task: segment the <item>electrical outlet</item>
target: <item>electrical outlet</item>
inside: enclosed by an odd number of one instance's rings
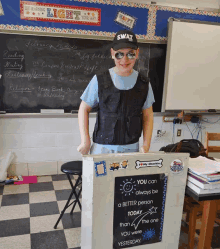
[[[177,132],[177,136],[181,136],[181,129],[178,129]]]

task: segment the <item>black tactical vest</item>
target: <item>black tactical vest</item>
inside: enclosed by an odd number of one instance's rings
[[[100,144],[122,145],[135,143],[138,142],[142,132],[142,108],[146,100],[148,93],[149,82],[148,78],[146,78],[139,74],[136,83],[132,89],[128,90],[120,90],[115,87],[112,81],[109,71],[105,71],[104,73],[97,75],[98,83],[99,108],[93,135],[93,142]]]

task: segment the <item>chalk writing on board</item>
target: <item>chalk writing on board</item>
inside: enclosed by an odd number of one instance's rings
[[[20,87],[17,85],[10,85],[9,90],[11,92],[18,92],[23,93],[28,92],[32,92],[32,89],[28,87]]]
[[[52,78],[52,75],[49,73],[44,72],[42,73],[38,73],[35,71],[34,71],[31,73],[24,73],[9,71],[8,71],[5,73],[5,77],[8,78],[27,78],[28,80],[40,78],[41,79],[48,79]]]
[[[24,60],[25,56],[23,52],[21,51],[10,51],[7,50],[3,51],[3,59],[18,59],[22,61]]]
[[[12,51],[4,50],[3,53],[3,57],[4,65],[3,63],[4,70],[13,70],[18,71],[16,70],[23,72],[25,71],[25,56],[23,52],[24,51]]]
[[[37,50],[42,50],[46,48],[46,49],[55,50],[55,51],[58,50],[58,51],[60,50],[64,51],[62,50],[73,50],[77,49],[77,46],[73,45],[74,46],[70,46],[70,45],[66,43],[67,44],[59,44],[55,45],[50,43],[41,42],[36,40],[30,40],[26,42],[25,45],[28,48],[33,48]]]
[[[4,65],[4,68],[7,70],[20,70],[20,72],[23,68],[23,65],[19,63],[18,63],[15,61],[6,61]]]
[[[79,93],[83,94],[83,90],[78,90],[72,89],[68,87],[68,88],[53,86],[45,88],[45,87],[40,86],[31,88],[29,87],[21,87],[17,85],[12,85],[14,84],[10,85],[9,90],[10,92],[25,93],[29,93],[33,92],[37,90],[37,97],[41,97],[45,98],[46,97],[51,98],[53,97],[58,98],[56,97],[64,99],[66,94],[72,93],[70,94],[75,95]]]
[[[155,174],[153,175],[144,175],[124,177],[116,177],[115,180],[114,214],[113,235],[113,247],[114,249],[131,247],[140,245],[156,243],[162,241],[163,218],[166,190],[167,177],[163,174]]]

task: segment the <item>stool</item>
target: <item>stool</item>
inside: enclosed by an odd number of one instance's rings
[[[196,227],[197,213],[202,211],[202,205],[201,205],[190,197],[185,197],[184,202],[183,211],[187,212],[186,221],[189,222],[188,228],[181,226],[181,228],[184,232],[188,233],[188,249],[193,249],[194,247],[194,241],[196,229]]]
[[[77,203],[78,203],[81,211],[81,204],[79,200],[79,197],[81,193],[82,189],[82,161],[69,161],[71,162],[64,163],[61,167],[61,171],[66,174],[72,188],[72,190],[67,202],[58,219],[54,227],[54,229],[56,229],[58,224],[61,219],[67,208],[73,204],[72,210],[71,210],[70,214],[73,214],[74,209]],[[76,181],[75,185],[73,185],[70,175],[77,175],[78,177]],[[79,191],[77,195],[76,191],[76,188],[80,185]],[[73,196],[74,195],[76,199],[71,203],[70,202]]]

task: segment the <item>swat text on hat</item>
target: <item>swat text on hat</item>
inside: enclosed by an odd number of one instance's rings
[[[126,39],[127,39],[132,42],[133,40],[133,35],[125,34],[121,34],[117,36],[117,40]]]

